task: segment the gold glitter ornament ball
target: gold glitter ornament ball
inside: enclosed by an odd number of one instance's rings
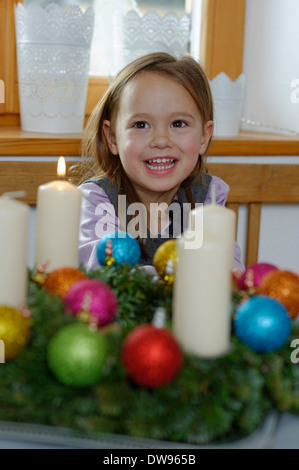
[[[43,286],[50,294],[58,296],[64,298],[68,291],[71,286],[76,282],[83,279],[86,279],[87,277],[83,272],[78,269],[71,267],[61,267],[63,268],[58,268],[52,271],[47,275]]]
[[[299,276],[291,271],[281,270],[274,270],[265,275],[257,288],[256,295],[265,295],[280,301],[287,309],[291,318],[295,318],[299,313]]]
[[[158,247],[154,255],[153,264],[155,268],[161,279],[163,279],[167,284],[172,285],[174,281],[176,265],[177,263],[177,253],[176,240],[168,240]]]
[[[18,355],[21,351],[27,344],[29,340],[30,334],[30,325],[31,321],[29,317],[24,316],[22,312],[11,307],[7,306],[0,306],[0,338],[4,344],[4,358],[5,362],[13,358]]]

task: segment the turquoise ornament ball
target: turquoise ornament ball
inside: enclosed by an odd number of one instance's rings
[[[122,231],[107,233],[99,242],[97,246],[97,259],[99,264],[103,266],[108,265],[112,265],[114,264],[119,265],[127,263],[133,266],[137,264],[140,260],[141,252],[140,246],[136,239],[126,232]]]
[[[103,334],[96,330],[91,330],[88,326],[81,323],[73,323],[63,327],[53,336],[49,342],[47,350],[47,355],[48,365],[53,374],[59,381],[65,385],[75,387],[85,387],[95,385],[101,379],[108,354],[108,340]]]
[[[234,320],[234,328],[236,335],[240,340],[254,351],[262,353],[269,353],[278,349],[284,345],[290,336],[292,325],[291,319],[286,308],[278,301],[272,298],[265,296],[253,296],[240,304],[236,310]]]

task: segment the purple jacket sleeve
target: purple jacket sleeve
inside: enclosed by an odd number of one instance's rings
[[[88,271],[99,268],[96,253],[98,242],[106,233],[118,231],[119,229],[119,221],[117,217],[113,206],[104,190],[95,183],[83,183],[79,188],[82,193],[81,216],[79,239],[79,263],[82,263]]]
[[[79,263],[82,263],[88,271],[99,268],[96,253],[98,242],[106,233],[113,232],[119,230],[120,224],[119,220],[116,215],[114,208],[104,190],[95,183],[90,182],[83,184],[79,187],[82,193],[81,218],[81,224],[79,238]],[[213,176],[212,181],[206,199],[205,204],[211,203],[211,186],[214,185],[217,204],[224,206],[226,201],[227,195],[230,187],[218,177]],[[239,247],[235,241],[235,254],[234,267],[243,270],[245,269],[241,260],[241,253]],[[150,273],[154,275],[155,271],[152,266],[144,267]]]

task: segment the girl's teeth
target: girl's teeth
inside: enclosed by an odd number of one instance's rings
[[[163,159],[158,158],[147,162],[146,161],[147,166],[152,170],[163,170],[168,169],[174,166],[175,162],[174,160],[167,158],[161,158]],[[162,165],[158,166],[152,165],[152,163],[170,163],[167,165]]]

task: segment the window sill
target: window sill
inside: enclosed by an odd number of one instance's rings
[[[0,129],[0,156],[80,156],[81,134],[57,134],[26,132],[17,127],[2,126]],[[294,156],[299,155],[299,138],[280,135],[242,132],[236,137],[213,137],[209,152],[209,156],[272,156],[283,155]]]
[[[23,131],[17,127],[0,127],[0,156],[53,156],[57,155],[70,156],[76,156],[80,155],[81,134],[56,134],[31,132]]]

